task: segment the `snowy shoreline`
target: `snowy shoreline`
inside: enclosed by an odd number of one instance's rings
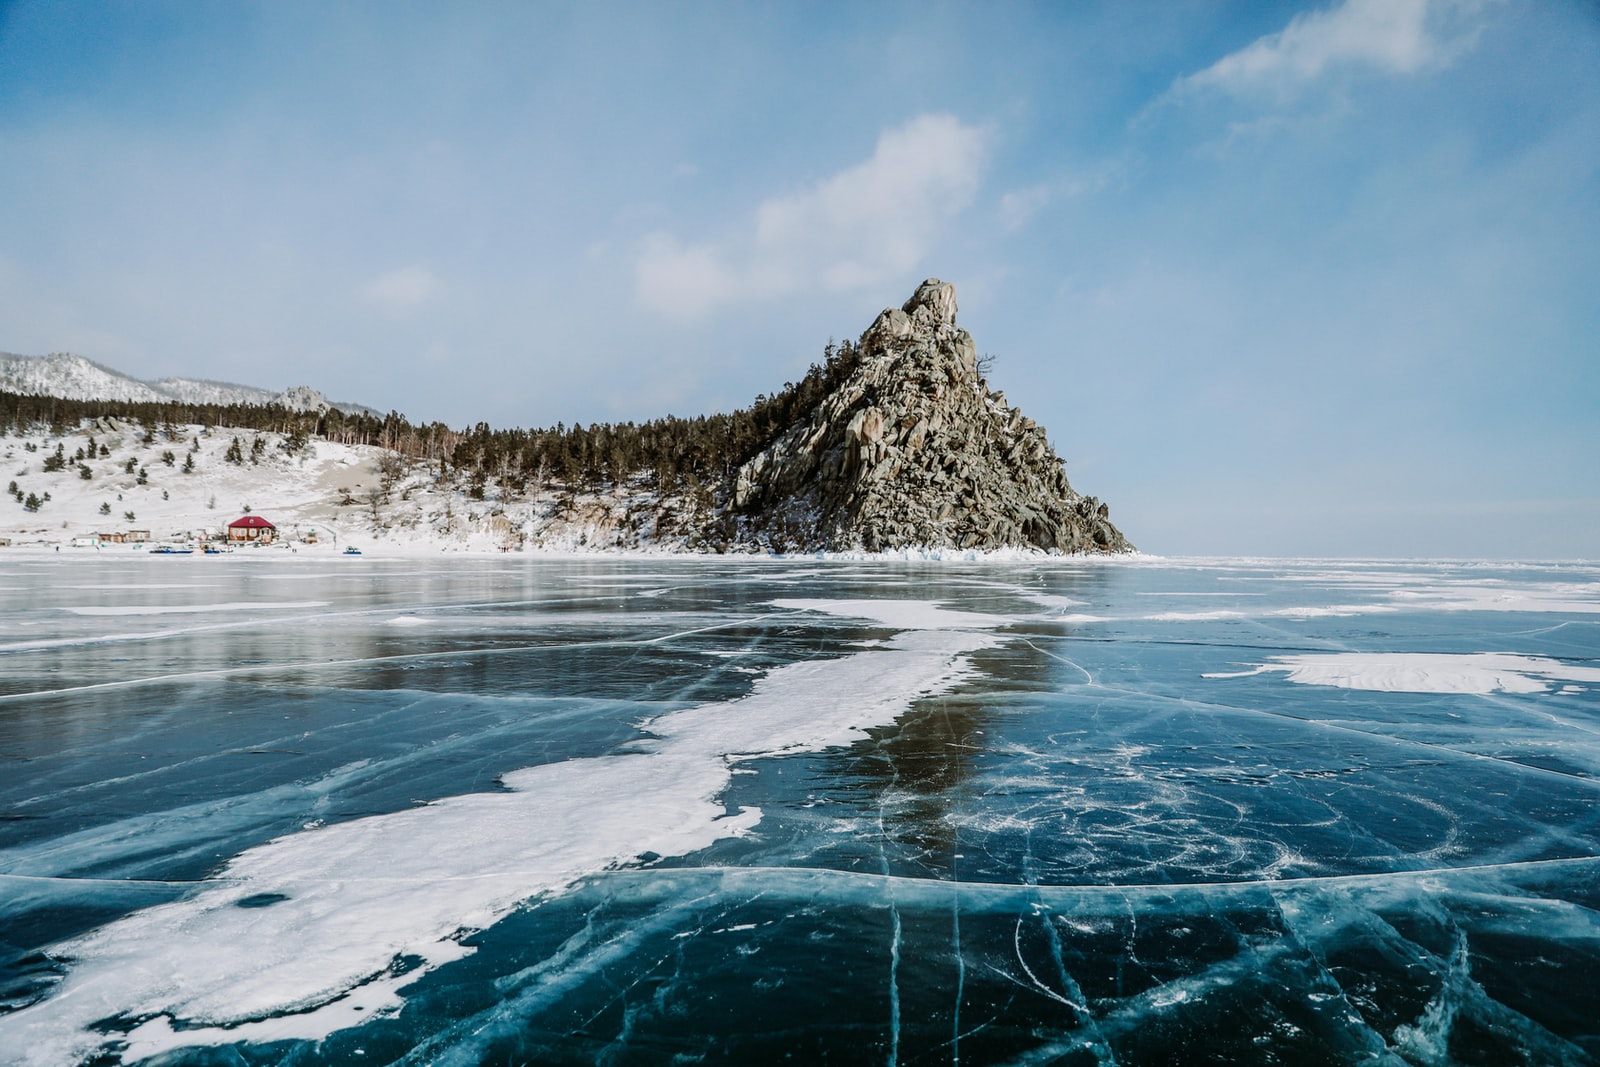
[[[144,554],[161,544],[198,551],[204,544],[225,544],[228,525],[249,514],[274,525],[277,544],[233,546],[250,556],[343,554],[348,547],[378,558],[512,555],[565,558],[817,559],[982,562],[1105,558],[1048,554],[1036,548],[967,549],[912,547],[880,552],[781,552],[712,542],[705,532],[717,513],[691,492],[665,498],[639,481],[577,488],[551,481],[520,491],[496,482],[474,485],[441,461],[407,459],[383,447],[192,424],[157,429],[126,420],[101,418],[62,430],[0,436],[9,500],[0,497],[0,556]]]
[[[837,562],[1017,563],[1121,565],[1170,561],[1164,557],[1136,554],[1118,556],[1049,554],[1021,549],[977,550],[910,548],[880,552],[816,552],[782,553],[746,551],[700,552],[663,547],[611,548],[578,548],[529,545],[513,549],[488,548],[448,541],[392,541],[356,536],[349,541],[361,550],[354,559],[380,560],[451,557],[489,559],[537,559],[587,561],[671,560],[676,561],[778,563],[804,561]],[[167,555],[154,549],[157,542],[142,544],[109,543],[96,547],[75,546],[69,543],[39,540],[0,546],[0,561],[10,558],[88,559],[119,558],[128,559]],[[290,557],[324,558],[347,555],[343,538],[337,544],[330,542],[313,544],[281,542],[269,545],[225,549],[222,555],[275,561]],[[196,549],[191,556],[208,555]]]
[[[983,550],[916,547],[876,552],[809,552],[781,553],[752,551],[704,552],[661,546],[619,548],[528,545],[509,550],[450,540],[387,540],[359,534],[348,539],[361,550],[358,558],[371,560],[437,558],[574,560],[578,561],[681,561],[776,563],[803,561],[881,563],[1021,563],[1108,567],[1159,566],[1229,566],[1247,568],[1315,565],[1389,567],[1480,567],[1512,570],[1553,566],[1600,567],[1600,559],[1502,559],[1442,557],[1334,557],[1162,555],[1142,552],[1119,554],[1054,554],[1018,548]],[[0,561],[10,558],[136,558],[164,554],[150,551],[157,544],[106,544],[97,548],[74,546],[67,541],[41,539],[0,544]],[[258,547],[246,546],[226,551],[224,555],[264,559],[345,557],[344,540],[315,544],[281,542]]]

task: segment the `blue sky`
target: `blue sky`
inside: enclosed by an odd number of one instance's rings
[[[1600,558],[1600,8],[1561,0],[1377,0],[1244,4],[1164,2],[1096,4],[0,4],[0,351],[73,351],[139,377],[198,376],[276,387],[302,383],[420,420],[519,426],[632,419],[733,408],[800,375],[830,338],[853,337],[930,274],[953,282],[980,351],[998,357],[990,381],[1048,428],[1077,488],[1100,496],[1139,547],[1161,553]]]

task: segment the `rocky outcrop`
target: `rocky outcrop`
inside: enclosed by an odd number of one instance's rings
[[[741,541],[766,540],[774,547],[877,551],[911,546],[988,549],[1021,545],[1065,552],[1127,552],[1133,548],[1110,522],[1107,505],[1073,491],[1043,429],[986,384],[978,369],[973,338],[956,324],[957,304],[953,285],[929,278],[901,308],[886,309],[859,339],[852,371],[812,411],[739,468],[731,493]]]
[[[321,414],[335,406],[321,392],[305,384],[288,388],[273,398],[273,402],[289,411],[304,412],[309,411]]]

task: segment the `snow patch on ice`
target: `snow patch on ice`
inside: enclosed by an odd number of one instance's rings
[[[1408,609],[1425,608],[1434,610],[1461,611],[1545,612],[1587,614],[1600,614],[1600,583],[1552,583],[1520,585],[1513,589],[1492,584],[1478,583],[1463,585],[1445,584],[1419,589],[1398,589],[1388,594],[1391,601]]]
[[[1086,602],[1069,597],[1059,595],[1035,593],[1022,593],[1022,598],[1046,607],[1061,610],[1073,607],[1083,606]]]
[[[1037,563],[1046,560],[1080,563],[1112,562],[1131,559],[1139,553],[1126,553],[1118,555],[1071,555],[1030,546],[1018,546],[990,549],[984,549],[919,546],[906,546],[901,548],[876,551],[822,551],[779,558],[810,558],[830,560],[864,561],[957,562],[1020,562]]]
[[[1243,672],[1203,674],[1207,678],[1239,678],[1269,672],[1284,672],[1290,682],[1374,691],[1426,693],[1548,693],[1552,680],[1600,682],[1600,668],[1576,666],[1545,657],[1500,653],[1449,654],[1415,653],[1336,653],[1277,656],[1271,662]]]
[[[1010,617],[945,609],[930,601],[903,600],[793,599],[773,600],[774,607],[819,612],[842,617],[871,620],[896,629],[989,628],[1008,625],[1016,621]]]
[[[1392,612],[1399,609],[1389,606],[1377,604],[1341,604],[1318,606],[1297,606],[1274,610],[1268,614],[1273,616],[1300,619],[1339,617],[1349,617],[1370,614]]]

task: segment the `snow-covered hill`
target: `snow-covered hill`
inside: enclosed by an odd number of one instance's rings
[[[116,400],[138,402],[173,401],[202,404],[279,404],[293,410],[323,410],[330,406],[349,412],[371,411],[360,404],[332,402],[309,386],[297,386],[278,392],[256,387],[201,379],[165,378],[155,381],[138,380],[76,354],[62,353],[33,357],[0,353],[0,390],[81,400]]]
[[[58,436],[43,429],[0,437],[0,535],[1,550],[119,553],[146,551],[156,543],[196,543],[223,536],[227,525],[247,512],[267,518],[284,537],[271,551],[328,552],[350,546],[381,555],[412,555],[452,551],[680,550],[695,544],[694,531],[706,518],[694,501],[676,501],[666,510],[655,494],[639,485],[575,493],[557,485],[509,500],[490,489],[484,498],[473,498],[467,480],[378,447],[313,439],[291,453],[292,442],[282,434],[191,425],[174,427],[170,438],[132,421],[99,417]],[[147,531],[149,544],[94,543],[99,535]],[[240,446],[234,462],[227,457],[235,439]]]

